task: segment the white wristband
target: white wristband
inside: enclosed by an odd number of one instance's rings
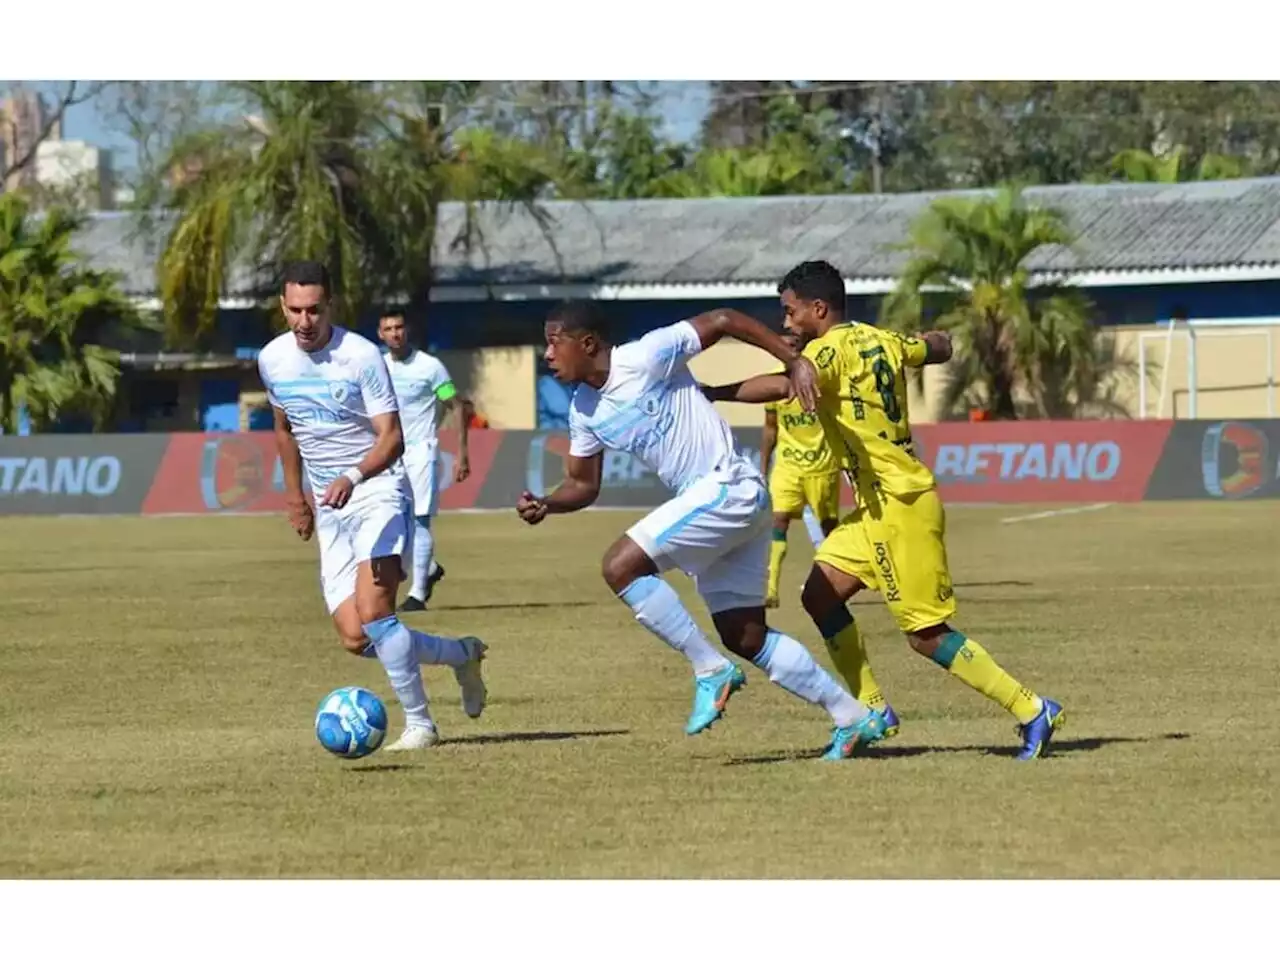
[[[352,467],[344,472],[343,476],[349,480],[354,486],[358,485],[363,481],[364,477],[358,467]]]

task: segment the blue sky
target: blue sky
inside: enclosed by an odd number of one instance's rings
[[[660,110],[666,122],[668,135],[676,139],[690,140],[697,135],[701,121],[709,105],[707,84],[703,82],[671,82],[658,83]],[[79,139],[114,151],[114,160],[118,169],[128,169],[134,166],[134,148],[129,138],[113,131],[101,116],[95,103],[84,103],[70,108],[65,118],[64,137],[68,139]],[[50,92],[65,88],[65,81],[38,84],[40,89]]]

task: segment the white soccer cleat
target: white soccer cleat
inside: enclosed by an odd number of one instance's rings
[[[431,748],[440,742],[440,736],[438,730],[433,726],[414,726],[406,728],[396,742],[385,747],[383,751],[396,751],[419,750]]]
[[[467,716],[473,719],[480,717],[485,707],[487,698],[487,688],[483,678],[481,662],[484,658],[487,647],[482,641],[474,637],[466,637],[459,640],[466,648],[470,657],[467,662],[453,668],[461,690],[462,706]]]

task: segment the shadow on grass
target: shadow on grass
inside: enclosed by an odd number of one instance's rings
[[[587,601],[557,601],[553,602],[542,601],[538,602],[515,602],[459,605],[439,604],[431,604],[426,611],[419,611],[415,613],[474,611],[516,610],[529,609],[562,609],[609,605],[603,602]]]
[[[953,746],[903,745],[883,744],[868,749],[857,757],[858,761],[880,760],[938,754],[954,754],[975,753],[990,756],[1015,757],[1020,748],[1016,746],[993,746],[987,745]],[[1058,754],[1095,751],[1112,745],[1162,742],[1189,739],[1191,734],[1179,732],[1147,737],[1117,737],[1055,738],[1045,759],[1051,759]],[[782,751],[763,755],[731,758],[721,763],[726,766],[779,763],[815,759],[821,757],[826,748],[802,751]]]
[[[364,775],[370,774],[396,772],[418,769],[415,765],[399,763],[376,763],[359,766],[352,766],[347,769],[348,773]]]
[[[630,729],[610,729],[606,730],[560,731],[530,731],[475,735],[449,738],[442,742],[441,746],[472,746],[497,744],[560,741],[569,741],[583,739],[630,735]]]

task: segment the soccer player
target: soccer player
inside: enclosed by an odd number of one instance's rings
[[[721,717],[728,699],[747,681],[743,671],[710,644],[661,573],[677,567],[692,577],[726,648],[758,666],[775,684],[829,712],[835,729],[825,758],[838,761],[883,735],[883,718],[857,701],[828,674],[796,640],[766,626],[763,598],[771,529],[768,493],[759,470],[735,448],[731,432],[687,369],[687,360],[727,334],[759,347],[783,361],[801,398],[815,403],[812,365],[760,323],[735,311],[717,311],[653,331],[636,341],[612,347],[591,303],[573,303],[556,308],[545,324],[546,360],[557,379],[577,385],[569,409],[570,446],[565,481],[544,498],[524,491],[516,506],[521,519],[530,524],[540,523],[548,514],[573,512],[593,504],[599,493],[604,449],[625,450],[655,472],[675,496],[629,529],[603,556],[603,576],[610,589],[631,609],[637,621],[689,660],[695,677],[695,697],[685,733],[699,734]]]
[[[790,520],[804,516],[807,508],[820,525],[819,536],[813,538],[815,549],[838,524],[841,475],[839,465],[827,443],[823,429],[815,412],[806,412],[797,399],[789,399],[766,404],[760,463],[769,470],[769,491],[773,509],[773,529],[765,607],[773,608],[779,606],[779,588],[782,564],[786,554]],[[787,333],[782,337],[792,349],[799,350],[802,344],[794,334]]]
[[[273,409],[275,436],[282,465],[290,523],[304,542],[318,536],[323,595],[344,647],[353,654],[379,659],[406,714],[406,729],[388,751],[432,747],[440,738],[429,711],[420,664],[451,665],[461,688],[463,709],[473,719],[482,713],[487,695],[480,664],[487,647],[477,638],[448,639],[407,629],[395,616],[395,599],[403,573],[403,556],[412,538],[409,493],[400,460],[404,446],[395,395],[379,349],[370,341],[330,322],[330,278],[322,264],[305,260],[285,266],[280,303],[290,330],[271,341],[259,354],[259,371]],[[311,496],[303,489],[304,470]]]
[[[1020,761],[1040,757],[1066,717],[1059,702],[1037,696],[1000,667],[984,647],[949,624],[957,609],[945,549],[945,515],[932,472],[915,456],[908,418],[905,368],[949,360],[952,345],[946,333],[933,332],[909,338],[865,324],[845,322],[845,284],[835,268],[820,260],[795,266],[779,284],[786,328],[809,340],[803,352],[816,366],[821,397],[817,408],[827,435],[855,489],[859,504],[820,545],[801,599],[855,695],[876,709],[885,701],[869,667],[862,638],[846,604],[864,585],[878,590],[913,648],[1015,716],[1023,742]],[[792,387],[786,376],[767,375],[713,390],[715,399],[762,403],[787,397]]]
[[[409,343],[409,330],[405,317],[395,314],[380,318],[378,336],[387,348],[385,360],[397,398],[405,443],[403,462],[412,493],[415,528],[413,536],[413,563],[409,594],[400,609],[401,613],[425,610],[436,583],[445,576],[445,569],[435,561],[431,522],[437,511],[440,470],[437,426],[451,408],[456,408],[458,425],[458,455],[454,469],[454,482],[460,483],[469,476],[468,419],[464,404],[456,403],[457,391],[444,365],[439,359]]]

